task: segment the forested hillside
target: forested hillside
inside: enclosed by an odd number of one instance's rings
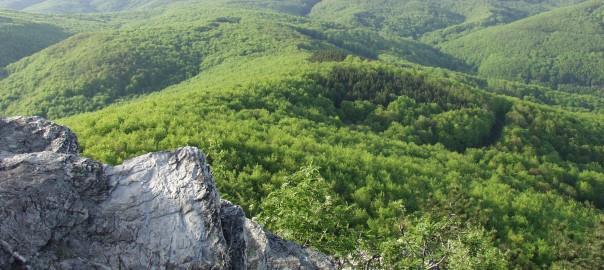
[[[379,1],[345,0],[323,0],[314,7],[309,16],[317,17],[328,20],[335,20],[373,29],[400,36],[413,37],[429,36],[428,40],[433,42],[486,26],[510,22],[547,10],[557,7],[581,2],[585,0],[572,0],[568,1],[552,0],[540,0],[536,1],[524,0],[501,1],[479,0],[429,0],[425,1],[411,0],[383,0]]]
[[[1,106],[5,111],[56,117],[97,109],[121,98],[156,91],[194,76],[205,68],[210,67],[228,59],[286,49],[286,44],[295,44],[296,38],[294,29],[287,32],[270,31],[271,25],[261,24],[252,21],[248,24],[240,24],[240,18],[223,17],[214,20],[192,23],[186,27],[178,26],[156,28],[119,30],[80,34],[45,50],[35,56],[16,63],[7,68],[8,77],[0,82],[3,99]]]
[[[495,96],[441,76],[440,72],[395,67],[351,59],[341,63],[302,63],[295,59],[266,58],[257,60],[251,65],[276,66],[258,74],[235,66],[137,101],[65,120],[80,136],[85,154],[113,163],[141,153],[184,145],[197,145],[209,153],[220,189],[227,198],[245,206],[248,213],[259,216],[271,229],[336,255],[362,251],[382,255],[387,265],[416,266],[423,260],[417,255],[400,256],[426,241],[430,248],[429,259],[437,259],[447,253],[452,258],[446,263],[457,270],[468,264],[475,269],[518,267],[597,267],[602,261],[599,249],[602,243],[601,200],[604,154],[601,117],[550,109],[530,103]],[[459,240],[445,249],[440,244]],[[302,185],[310,185],[319,190],[307,189]],[[224,77],[235,81],[220,83]],[[300,215],[309,220],[295,221]]]
[[[118,100],[159,90],[192,77],[225,61],[235,61],[239,58],[252,57],[270,54],[286,54],[296,51],[314,51],[318,60],[323,57],[344,57],[349,54],[357,55],[371,59],[383,58],[393,62],[416,62],[424,65],[465,68],[459,61],[419,42],[402,39],[388,39],[376,33],[348,28],[343,26],[319,24],[286,16],[269,13],[226,10],[217,10],[224,16],[212,15],[212,11],[201,14],[178,10],[156,16],[142,25],[137,24],[96,32],[78,34],[35,55],[6,67],[6,78],[0,81],[0,109],[6,114],[32,114],[55,118],[98,109]],[[177,19],[172,17],[175,13],[181,16]]]
[[[604,263],[604,96],[603,5],[601,1],[523,0],[402,1],[280,0],[208,0],[18,1],[0,0],[0,6],[55,15],[7,11],[0,14],[0,64],[6,65],[0,77],[0,116],[36,114],[57,120],[77,133],[84,155],[112,164],[149,152],[195,145],[207,154],[221,195],[244,208],[248,215],[282,237],[333,255],[343,267],[370,269],[600,269]]]
[[[588,3],[582,4],[545,13],[509,24],[479,31],[441,45],[443,50],[461,58],[476,66],[479,74],[484,76],[503,78],[513,80],[541,82],[551,86],[571,91],[578,86],[584,86],[584,90],[575,90],[590,93],[590,88],[594,88],[595,94],[601,95],[604,84],[604,20],[604,3],[600,1],[588,1]]]
[[[74,16],[42,15],[37,15],[11,11],[0,11],[0,70],[7,65],[65,39],[74,33],[82,31],[88,31],[102,27],[104,23],[100,21],[96,18],[92,19],[88,17]]]
[[[0,48],[3,48],[0,52],[0,68],[23,57],[27,56],[48,46],[58,42],[67,37],[68,33],[57,27],[52,25],[35,23],[20,20],[7,17],[0,17]]]

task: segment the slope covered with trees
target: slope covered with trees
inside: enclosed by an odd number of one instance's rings
[[[437,42],[485,26],[505,23],[560,6],[584,1],[582,0],[563,1],[557,0],[541,0],[537,1],[521,0],[504,1],[478,0],[430,0],[426,1],[408,0],[384,0],[380,1],[344,0],[322,0],[311,11],[310,16],[328,20],[335,20],[361,27],[365,27],[395,35],[409,37],[420,37],[434,31],[426,40]]]
[[[8,12],[13,21],[27,26],[53,25],[72,36],[31,55],[9,64],[0,80],[0,115],[35,114],[57,119],[77,132],[84,154],[114,165],[143,153],[192,145],[208,154],[219,189],[225,198],[243,206],[248,214],[279,235],[336,256],[343,266],[377,269],[518,269],[599,269],[604,263],[604,133],[604,97],[597,92],[601,60],[601,3],[593,1],[529,0],[395,1],[286,0],[218,1],[214,0],[184,1],[68,1],[72,4],[88,5],[92,14],[50,15]],[[21,4],[17,9],[38,9],[42,12],[74,12],[51,8],[66,1],[12,1]],[[583,81],[547,81],[564,71]],[[484,59],[501,54],[516,60],[490,63]],[[562,84],[573,83],[574,93]],[[120,11],[116,13],[94,13],[101,10]]]
[[[49,24],[42,24],[24,21],[8,17],[0,16],[0,68],[6,65],[31,54],[60,41],[70,35],[60,28]]]
[[[485,29],[445,43],[441,45],[443,50],[467,61],[476,66],[478,73],[483,76],[514,80],[539,82],[562,89],[579,91],[601,95],[604,87],[604,32],[604,4],[600,1],[589,1],[585,3],[552,11],[509,24]],[[573,86],[583,86],[578,88]]]
[[[0,68],[1,68],[22,58],[30,55],[65,39],[74,33],[84,31],[89,31],[103,27],[105,23],[96,18],[76,16],[44,15],[39,15],[10,11],[0,11]]]
[[[192,77],[225,61],[235,61],[240,58],[255,57],[267,54],[285,54],[295,51],[314,51],[318,55],[330,52],[343,55],[353,54],[372,59],[384,58],[397,62],[411,61],[427,65],[451,67],[457,67],[461,62],[419,42],[399,39],[387,39],[376,33],[356,30],[337,25],[327,25],[271,13],[224,9],[203,12],[187,12],[179,9],[157,15],[142,25],[137,22],[96,32],[78,34],[31,57],[6,67],[6,78],[0,81],[0,110],[5,114],[34,114],[54,118],[98,109],[116,101],[159,90]]]
[[[228,58],[279,50],[285,39],[289,44],[296,41],[291,32],[283,33],[264,31],[272,25],[240,23],[240,18],[220,18],[215,20],[203,21],[185,28],[178,26],[158,28],[119,30],[80,34],[43,51],[30,58],[21,61],[7,67],[8,76],[0,82],[0,94],[3,98],[0,106],[9,113],[15,112],[56,117],[96,109],[122,98],[158,90],[196,75],[204,68],[221,62]]]
[[[302,62],[301,58],[271,56],[217,70],[165,91],[96,112],[62,120],[79,134],[86,154],[114,164],[139,153],[185,145],[199,146],[209,154],[220,190],[227,198],[245,206],[250,215],[257,216],[270,228],[293,240],[312,245],[329,253],[343,255],[361,253],[380,256],[381,260],[366,262],[378,267],[419,267],[424,261],[445,259],[443,265],[454,269],[557,268],[596,268],[603,262],[600,251],[603,229],[600,195],[602,191],[604,157],[602,116],[574,113],[493,95],[456,80],[444,78],[439,70],[402,68],[350,58],[341,62]],[[248,66],[264,66],[266,70],[248,70]]]

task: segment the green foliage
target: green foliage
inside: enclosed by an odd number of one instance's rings
[[[323,23],[321,24],[313,23],[311,24],[305,24],[303,28],[296,28],[299,32],[316,40],[324,41],[346,50],[356,55],[369,59],[379,59],[391,62],[400,62],[403,60],[428,66],[434,66],[457,70],[469,70],[469,67],[462,62],[428,45],[406,38],[401,38],[394,36],[390,36],[362,29],[347,27],[339,24],[329,23]]]
[[[507,123],[503,146],[508,149],[516,151],[531,151],[555,161],[560,159],[568,160],[578,163],[587,164],[595,162],[601,164],[604,159],[604,147],[599,143],[604,139],[604,135],[601,131],[604,126],[601,116],[597,116],[574,114],[523,104],[517,104],[506,116]]]
[[[242,8],[252,8],[267,9],[291,14],[300,15],[305,15],[309,13],[314,6],[316,4],[322,0],[264,0],[248,1],[244,2],[236,0],[230,0],[226,1],[225,5],[233,7]],[[210,0],[206,2],[217,2],[214,0]]]
[[[309,61],[314,62],[323,62],[332,61],[339,62],[345,60],[348,54],[340,50],[334,49],[327,49],[323,50],[318,50],[312,53],[312,54],[309,59]]]
[[[278,189],[270,193],[262,202],[261,207],[262,211],[258,218],[260,222],[266,225],[270,230],[287,239],[301,243],[305,246],[314,246],[327,253],[345,255],[354,249],[354,244],[349,226],[346,221],[350,214],[350,208],[346,206],[337,194],[333,194],[331,185],[323,179],[319,173],[318,168],[311,165],[303,168],[286,179],[284,184]]]
[[[7,65],[59,42],[70,36],[74,33],[86,30],[88,31],[104,27],[105,23],[95,18],[76,16],[44,15],[38,14],[31,14],[9,11],[0,10],[0,70]]]
[[[585,171],[580,173],[577,185],[578,195],[581,199],[594,202],[596,206],[600,208],[604,208],[604,198],[600,195],[604,193],[604,174],[596,172],[590,171]]]
[[[604,5],[598,1],[587,1],[586,3],[556,10],[535,16],[505,25],[486,29],[472,33],[440,45],[444,51],[463,59],[477,67],[479,74],[487,77],[500,78],[530,82],[539,82],[556,87],[563,85],[572,85],[587,86],[583,93],[598,93],[604,82],[604,42],[604,28],[601,19],[604,13]],[[561,87],[562,90],[573,91],[567,87]]]
[[[313,7],[309,16],[332,21],[338,21],[344,23],[367,28],[394,35],[408,37],[419,37],[431,33],[426,41],[438,42],[463,33],[490,25],[510,22],[542,11],[560,6],[581,2],[582,0],[563,1],[555,0],[532,1],[528,0],[500,1],[470,0],[396,0],[374,1],[350,0],[332,0],[328,1],[321,1]]]
[[[65,32],[60,28],[52,25],[29,22],[11,18],[0,16],[0,68],[23,57],[30,55],[42,49],[60,41],[67,37],[69,34]]]
[[[8,77],[0,82],[0,107],[6,113],[34,114],[55,118],[98,109],[119,100],[159,90],[192,77],[206,69],[219,64],[227,59],[257,55],[294,46],[296,38],[303,40],[293,32],[277,32],[272,30],[276,25],[268,23],[229,21],[219,19],[199,23],[194,27],[169,27],[145,29],[130,29],[77,35],[32,57],[11,65],[7,68]]]
[[[366,50],[359,50],[367,38],[375,41],[368,49],[375,53],[372,57],[379,58],[382,54],[395,58],[398,62],[407,60],[434,66],[454,66],[455,62],[425,45],[410,41],[390,40],[374,33],[367,37],[367,32],[353,30],[336,25],[314,23],[307,20],[277,14],[252,11],[224,10],[210,10],[202,14],[196,13],[189,14],[178,7],[155,15],[144,25],[132,22],[118,29],[113,25],[124,19],[118,16],[108,23],[104,31],[78,34],[31,57],[12,64],[6,68],[6,78],[0,81],[0,109],[2,115],[21,114],[32,114],[55,118],[96,110],[113,103],[154,92],[193,77],[227,61],[272,54],[311,53],[309,61],[341,60],[348,54],[366,55]]]
[[[416,73],[375,67],[366,65],[353,67],[347,66],[333,68],[327,77],[319,78],[320,83],[328,88],[322,95],[332,100],[344,123],[365,125],[376,131],[383,131],[392,138],[398,138],[404,141],[412,141],[418,144],[429,144],[440,143],[453,150],[462,151],[468,147],[476,147],[490,144],[498,132],[497,117],[502,117],[509,106],[506,101],[481,94],[460,86],[451,81],[420,76]]]
[[[369,254],[369,258],[382,258],[368,263],[388,262],[406,268],[421,264],[421,258],[412,253],[423,239],[430,240],[434,250],[424,263],[439,260],[446,255],[441,265],[465,268],[545,268],[563,265],[590,269],[601,265],[600,251],[591,247],[602,244],[595,235],[602,231],[600,203],[595,195],[604,166],[600,151],[604,141],[597,131],[603,122],[593,116],[555,110],[526,102],[495,97],[468,84],[443,77],[440,70],[403,68],[350,58],[344,62],[304,63],[307,55],[296,58],[270,56],[242,64],[235,62],[166,91],[89,114],[62,120],[76,131],[87,155],[113,163],[141,153],[193,144],[208,152],[218,186],[225,198],[242,205],[250,216],[259,216],[272,228],[295,240],[338,254],[349,253],[351,240],[357,248],[352,254]],[[324,227],[308,211],[320,209],[319,205],[330,205],[318,213],[332,217]],[[300,164],[320,164],[319,175],[299,173]],[[493,136],[497,123],[501,123],[500,134]],[[339,239],[331,246],[321,239]],[[248,67],[269,66],[264,72]],[[465,148],[462,154],[454,151],[462,143]],[[474,146],[487,135],[488,143]],[[553,127],[548,119],[557,119]]]
[[[454,217],[442,218],[423,217],[419,218],[410,218],[401,224],[401,233],[400,238],[380,243],[385,251],[384,264],[396,269],[415,269],[430,268],[459,269],[507,269],[508,265],[505,255],[495,248],[489,235],[479,228],[473,228],[465,225]]]
[[[515,97],[532,102],[548,105],[573,111],[603,112],[604,104],[604,98],[600,96],[590,95],[583,95],[557,91],[549,88],[536,85],[528,85],[516,82],[493,79],[490,79],[482,83],[492,92],[508,96]]]
[[[437,115],[433,118],[437,141],[440,142],[448,148],[460,151],[469,146],[477,146],[486,145],[489,141],[489,136],[493,131],[496,119],[493,114],[483,109],[461,109],[463,110],[451,111]]]

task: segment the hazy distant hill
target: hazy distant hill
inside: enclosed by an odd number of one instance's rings
[[[561,85],[565,88],[570,88],[563,85],[576,85],[600,89],[600,95],[604,86],[604,3],[600,1],[590,1],[587,3],[560,9],[530,17],[513,23],[485,29],[442,44],[443,50],[461,58],[476,66],[480,75],[514,80],[542,82],[555,87]]]
[[[27,56],[48,46],[64,39],[70,35],[65,30],[53,25],[38,23],[16,19],[9,17],[4,17],[0,15],[0,68],[23,57]]]
[[[79,1],[63,0],[0,0],[0,6],[5,8],[32,12],[53,13],[79,13],[102,12],[108,12],[121,11],[138,8],[152,7],[169,4],[176,1],[170,0],[83,0]]]
[[[8,64],[30,55],[47,47],[63,40],[75,33],[85,31],[93,31],[102,28],[105,24],[102,19],[83,16],[73,16],[42,14],[32,14],[21,12],[4,10],[0,10],[0,69]]]
[[[315,6],[309,16],[311,16],[328,20],[335,20],[373,29],[401,36],[419,37],[430,32],[442,30],[429,39],[442,39],[448,36],[486,26],[509,22],[560,6],[581,2],[584,0],[571,0],[567,1],[555,0],[541,0],[537,1],[521,0],[504,1],[500,0],[383,0],[374,1],[353,0],[323,0]]]
[[[64,0],[0,0],[0,7],[4,8],[31,12],[52,13],[85,13],[108,12],[140,11],[177,5],[183,6],[200,4],[207,7],[212,6],[229,6],[243,8],[262,8],[291,13],[296,14],[306,14],[318,0],[262,0],[250,1],[228,0],[82,0],[78,1]]]

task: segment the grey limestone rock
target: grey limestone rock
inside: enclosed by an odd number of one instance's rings
[[[197,148],[187,147],[170,152],[151,153],[129,160],[118,166],[112,167],[77,155],[79,148],[74,134],[68,129],[38,117],[17,117],[0,120],[0,269],[249,269],[334,269],[334,264],[328,256],[281,239],[246,218],[242,208],[220,198],[204,155]]]
[[[9,153],[16,154],[49,151],[57,153],[73,154],[77,154],[79,149],[76,137],[73,133],[66,128],[55,124],[40,117],[12,117],[14,118],[0,119],[0,154],[5,154]]]

